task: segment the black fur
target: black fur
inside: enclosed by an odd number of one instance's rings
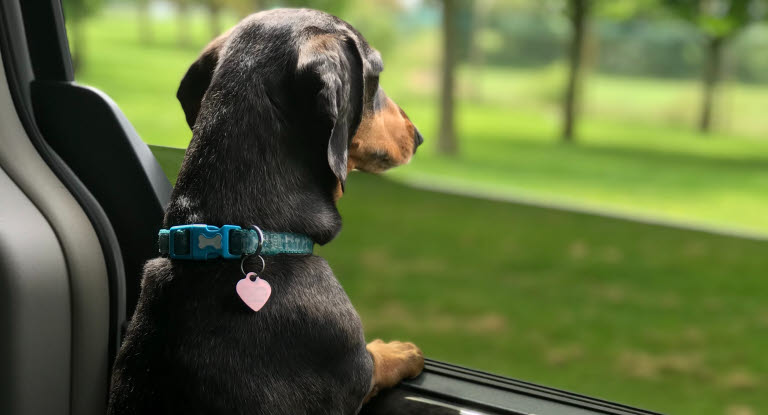
[[[186,74],[178,95],[194,133],[164,220],[164,227],[189,223],[257,225],[267,230],[304,233],[322,245],[334,238],[342,225],[333,194],[346,177],[347,146],[358,125],[367,98],[376,95],[381,60],[351,26],[328,14],[309,10],[276,10],[251,16],[239,24],[221,45],[199,59]],[[324,259],[315,256],[279,255],[266,258],[266,271],[261,275],[274,289],[265,308],[254,314],[237,296],[234,285],[243,277],[237,261],[181,261],[159,258],[146,263],[139,303],[113,369],[109,414],[356,414],[371,386],[373,365],[366,348],[360,319]],[[314,56],[302,49],[311,37],[327,32],[344,40]],[[246,269],[259,269],[255,259]]]

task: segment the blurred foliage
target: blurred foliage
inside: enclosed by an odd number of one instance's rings
[[[733,76],[737,79],[748,82],[768,82],[768,27],[764,24],[757,24],[765,21],[768,16],[768,1],[764,0],[664,0],[663,5],[675,15],[692,23],[699,31],[699,37],[728,39],[730,49],[727,54],[728,68]],[[697,67],[701,56],[690,62]]]
[[[519,9],[501,6],[497,3],[486,21],[487,32],[495,32],[505,47],[487,51],[487,63],[498,65],[535,66],[547,64],[562,58],[567,40],[569,35],[567,22],[559,15],[554,15],[547,9],[540,7],[529,9]]]
[[[762,26],[746,31],[744,36],[736,36],[752,22],[764,20],[768,6],[767,0],[592,0],[595,4],[595,20],[593,27],[591,66],[604,73],[637,76],[653,76],[673,78],[698,77],[704,57],[700,47],[706,36],[727,33],[733,37],[727,57],[729,74],[739,80],[750,82],[768,82],[768,29]],[[458,39],[459,60],[466,62],[480,59],[485,65],[527,67],[546,67],[562,59],[570,34],[565,14],[566,0],[467,0],[459,2]],[[426,18],[405,9],[400,0],[362,1],[340,0],[171,0],[173,4],[190,4],[234,10],[241,16],[260,10],[276,7],[313,7],[340,15],[361,29],[368,40],[385,55],[408,33],[412,33]],[[64,0],[65,12],[73,16],[88,16],[99,10],[104,0]],[[423,0],[422,7],[440,8],[439,0]],[[142,3],[130,0],[113,0],[109,3]],[[482,17],[477,15],[479,9],[483,11]]]
[[[474,45],[475,21],[475,16],[477,4],[479,0],[467,0],[463,1],[458,1],[456,5],[456,11],[457,19],[456,23],[457,57],[461,60],[465,60],[469,59],[471,50]]]
[[[279,2],[281,6],[292,7],[307,7],[322,10],[332,14],[338,15],[342,14],[345,10],[352,2],[352,0],[283,0]]]
[[[347,8],[344,16],[346,20],[360,31],[369,43],[377,49],[385,58],[401,39],[401,31],[397,25],[392,23],[398,20],[398,14],[402,12],[402,7],[397,0],[381,0],[369,5],[368,7],[360,7],[358,3]]]
[[[597,11],[598,16],[606,18],[610,20],[621,20],[642,17],[658,16],[660,11],[659,0],[602,0],[597,3],[598,8]]]
[[[103,5],[103,0],[66,0],[62,5],[65,17],[69,24],[73,48],[71,49],[72,63],[75,70],[83,65],[84,57],[86,53],[86,44],[83,25],[86,18],[93,15],[98,12]]]
[[[701,48],[704,38],[703,33],[684,21],[672,18],[678,15],[664,9],[659,1],[651,0],[601,1],[595,12],[597,17],[593,27],[593,41],[597,42],[594,59],[596,68],[603,73],[637,76],[652,76],[674,78],[698,77],[704,57]],[[550,1],[535,3],[525,1],[497,2],[485,22],[477,47],[483,48],[487,64],[499,66],[538,67],[549,65],[562,59],[570,34],[563,12],[562,2]],[[749,32],[749,36],[733,38],[732,49],[728,55],[732,77],[749,82],[768,82],[768,28],[760,26]],[[675,13],[682,13],[682,6],[678,4]],[[746,21],[741,21],[739,28],[743,28]],[[713,22],[708,18],[706,28]]]
[[[505,47],[486,50],[486,61],[492,65],[537,66],[548,64],[562,58],[569,33],[568,25],[561,15],[551,13],[550,9],[542,6],[521,8],[513,7],[506,7],[500,2],[496,2],[485,23],[485,36],[489,36],[494,33]]]
[[[678,15],[692,22],[707,36],[717,38],[723,38],[732,36],[736,34],[751,22],[763,17],[765,4],[764,0],[663,0],[663,5]]]
[[[701,36],[689,27],[681,23],[667,20],[658,21],[649,26],[649,20],[635,18],[621,21],[598,21],[596,29],[600,55],[598,62],[598,68],[601,72],[637,76],[644,75],[675,78],[690,77],[698,73],[702,61]]]
[[[102,0],[64,0],[62,4],[66,18],[72,21],[77,21],[92,15],[99,11],[105,1]]]
[[[392,23],[396,18],[396,14],[401,11],[401,4],[396,0],[382,0],[360,7],[360,3],[349,0],[213,0],[219,2],[223,5],[231,8],[243,16],[262,10],[278,7],[304,7],[322,10],[335,15],[344,15],[347,21],[360,28],[364,28],[364,35],[366,39],[384,54],[392,47],[397,40],[398,32]]]
[[[768,26],[764,25],[756,25],[746,30],[731,46],[730,54],[731,58],[730,69],[734,78],[747,82],[760,83],[768,83]]]

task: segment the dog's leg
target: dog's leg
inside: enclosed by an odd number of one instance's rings
[[[373,359],[374,367],[371,389],[365,398],[364,403],[373,397],[382,389],[393,387],[402,380],[406,378],[412,378],[418,376],[424,368],[424,360],[422,352],[419,348],[412,343],[395,341],[386,343],[379,339],[377,339],[368,344],[366,348]]]

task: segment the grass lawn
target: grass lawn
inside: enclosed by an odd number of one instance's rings
[[[317,252],[329,261],[362,317],[368,337],[410,339],[419,344],[430,357],[672,414],[758,414],[760,408],[768,408],[768,305],[765,300],[768,242],[756,242],[558,211],[415,190],[386,178],[352,173],[340,205],[345,227],[337,239]],[[175,180],[183,150],[154,147],[154,151],[171,180]]]
[[[535,110],[511,112],[508,108],[464,103],[460,105],[459,120],[461,155],[457,157],[438,156],[434,150],[436,116],[429,102],[416,102],[407,107],[419,124],[427,140],[412,164],[392,173],[395,178],[419,184],[438,185],[497,195],[510,195],[587,207],[595,207],[623,213],[657,217],[678,222],[756,232],[768,236],[768,140],[739,139],[723,136],[704,138],[678,127],[667,127],[625,122],[586,120],[581,124],[582,140],[576,145],[564,145],[553,141],[557,127],[557,118]]]

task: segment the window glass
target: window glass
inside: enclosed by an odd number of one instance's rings
[[[748,415],[768,406],[768,296],[768,138],[765,110],[768,99],[768,30],[765,5],[758,1],[685,2],[556,0],[447,0],[141,1],[63,0],[77,82],[97,87],[113,98],[157,156],[172,182],[192,135],[175,95],[181,78],[205,45],[253,10],[285,5],[314,7],[332,11],[353,24],[382,54],[386,67],[379,80],[389,96],[402,107],[426,139],[411,163],[381,176],[352,173],[339,204],[345,227],[335,241],[316,250],[329,262],[362,317],[368,338],[412,340],[433,358],[666,413]]]

